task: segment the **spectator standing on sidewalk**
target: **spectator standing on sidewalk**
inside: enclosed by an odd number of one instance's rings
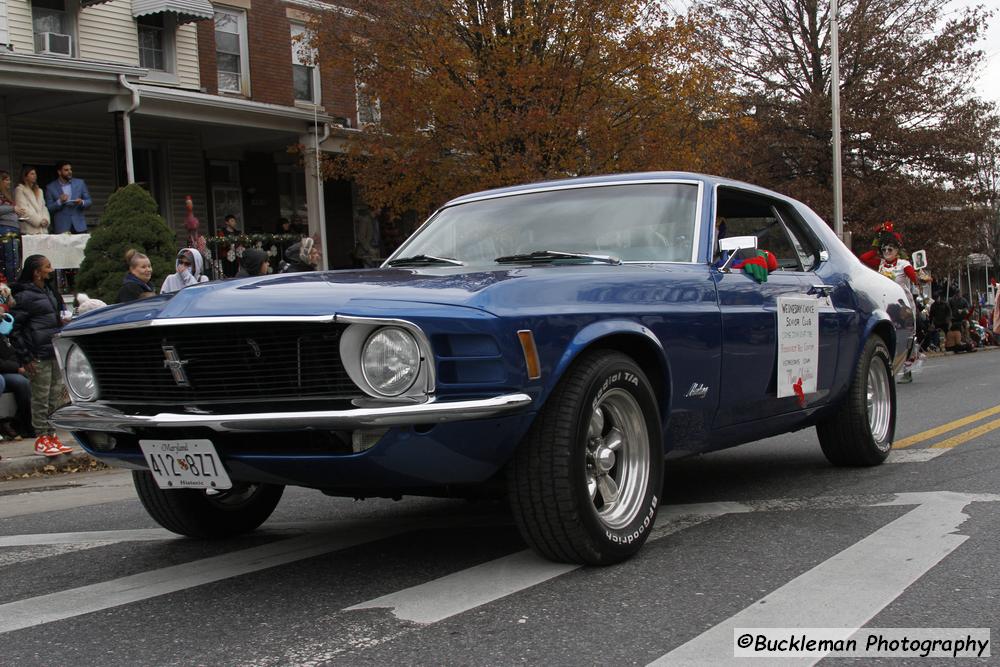
[[[35,453],[44,456],[55,456],[73,451],[60,441],[48,420],[49,415],[62,405],[64,392],[60,370],[57,364],[52,340],[69,318],[61,298],[52,285],[50,279],[53,269],[50,261],[44,255],[32,255],[25,260],[23,269],[12,289],[16,304],[12,312],[14,318],[13,343],[20,361],[31,383],[31,408],[32,424],[36,432]]]
[[[16,205],[11,189],[11,181],[10,174],[5,171],[0,171],[0,246],[2,246],[2,272],[6,275],[13,275],[19,265],[19,237],[20,231],[19,218],[25,214],[26,210]]]
[[[300,242],[288,247],[285,252],[285,262],[281,269],[281,273],[303,272],[314,271],[316,270],[320,260],[320,254],[319,249],[315,245],[315,241],[310,237],[304,237]]]
[[[22,235],[48,234],[51,220],[42,189],[37,183],[37,173],[34,167],[25,167],[21,173],[21,179],[15,190],[15,202],[23,211],[19,221]]]
[[[267,275],[270,267],[269,262],[269,256],[265,251],[256,249],[246,249],[243,254],[241,266],[235,277],[238,278]]]
[[[971,314],[971,306],[969,302],[961,292],[956,290],[947,303],[951,310],[951,325],[946,338],[946,350],[954,352],[975,352],[976,348],[969,339],[969,326],[967,321]]]
[[[118,293],[117,302],[124,303],[156,295],[156,290],[151,281],[153,270],[148,256],[131,248],[125,255],[128,270],[123,279],[123,283]]]
[[[236,217],[232,213],[225,215],[224,222],[224,226],[220,233],[227,238],[227,244],[221,251],[221,261],[223,276],[225,278],[231,278],[235,276],[239,268],[239,263],[238,259],[239,251],[237,240],[241,234]]]
[[[91,206],[92,200],[85,181],[73,177],[72,165],[66,161],[62,161],[56,164],[58,178],[47,185],[45,192],[45,200],[52,217],[52,233],[87,233],[87,227],[84,211]]]
[[[179,253],[176,260],[176,272],[165,279],[161,287],[161,295],[176,292],[185,287],[203,282],[208,282],[207,276],[203,275],[203,260],[201,254],[194,248],[184,248]]]

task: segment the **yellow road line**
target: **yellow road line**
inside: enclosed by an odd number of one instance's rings
[[[977,437],[989,432],[1000,428],[1000,419],[987,423],[965,432],[958,434],[931,446],[930,449],[949,449]]]
[[[897,441],[893,445],[893,449],[902,449],[935,437],[947,432],[996,414],[1000,413],[1000,405],[994,407],[959,419]]]

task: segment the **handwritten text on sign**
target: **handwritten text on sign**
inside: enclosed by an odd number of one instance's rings
[[[777,302],[777,339],[778,345],[777,366],[777,397],[801,396],[817,391],[819,314],[818,309],[819,301],[813,298],[791,297],[778,297]]]

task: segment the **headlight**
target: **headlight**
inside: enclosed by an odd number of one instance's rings
[[[94,399],[97,393],[97,387],[92,367],[81,349],[78,345],[72,345],[66,357],[65,368],[66,381],[73,394],[80,399],[86,401]]]
[[[367,340],[362,351],[362,371],[365,379],[372,389],[385,396],[398,396],[411,387],[418,376],[420,365],[420,351],[414,337],[404,329],[396,327],[384,327],[374,332]]]

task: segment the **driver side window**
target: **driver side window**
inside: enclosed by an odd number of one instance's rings
[[[797,221],[784,203],[767,197],[734,189],[718,188],[717,215],[726,220],[725,237],[754,236],[758,238],[758,248],[771,252],[776,257],[780,271],[807,271],[812,269],[817,255],[815,245],[807,235],[799,229]]]

